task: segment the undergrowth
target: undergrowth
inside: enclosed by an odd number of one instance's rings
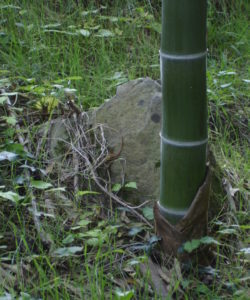
[[[161,22],[160,1],[155,0],[99,1],[17,1],[2,0],[0,6],[0,131],[0,299],[161,299],[161,293],[153,286],[147,267],[151,259],[158,260],[153,254],[158,240],[151,228],[121,207],[113,207],[108,197],[99,191],[91,180],[86,180],[84,189],[76,193],[69,175],[62,185],[62,178],[58,178],[53,162],[48,162],[45,139],[36,139],[41,127],[47,121],[52,122],[60,113],[69,114],[72,108],[67,103],[71,101],[82,111],[96,107],[115,94],[117,86],[129,80],[148,76],[156,80],[160,79],[159,55]],[[178,260],[166,259],[162,264],[163,272],[161,276],[168,290],[168,299],[249,299],[249,236],[248,198],[249,194],[249,67],[247,63],[249,55],[248,1],[210,0],[208,4],[208,52],[207,89],[209,109],[209,141],[216,160],[217,181],[213,193],[213,214],[209,222],[210,237],[203,241],[209,242],[215,259],[210,267],[183,265]],[[185,247],[187,251],[195,251],[202,241],[194,241]],[[148,206],[146,211],[140,211],[152,223],[152,209]],[[130,183],[130,187],[135,188],[136,183]]]

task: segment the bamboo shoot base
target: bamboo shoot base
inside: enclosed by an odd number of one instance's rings
[[[192,203],[185,216],[175,225],[170,224],[161,213],[157,202],[154,207],[154,212],[156,231],[157,235],[161,237],[161,247],[163,252],[167,254],[176,256],[185,261],[189,256],[187,252],[184,252],[181,246],[187,241],[200,238],[207,235],[208,214],[209,196],[210,185],[211,177],[210,171],[208,166],[206,177],[204,183],[200,187]]]

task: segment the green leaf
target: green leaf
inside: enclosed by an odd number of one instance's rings
[[[150,25],[146,25],[145,28],[152,29],[158,33],[161,34],[161,24],[157,22],[150,22]]]
[[[75,246],[71,246],[73,247],[69,247],[59,248],[57,249],[52,253],[56,256],[61,257],[65,257],[72,256],[78,252],[82,251],[83,249],[83,247]]]
[[[97,195],[101,193],[93,191],[91,191],[85,190],[87,191],[79,191],[77,192],[77,196],[94,195]]]
[[[94,35],[97,37],[113,37],[114,35],[114,33],[109,30],[105,29],[101,29],[97,32],[98,33]]]
[[[65,238],[63,239],[62,243],[65,244],[69,244],[73,242],[74,240],[74,235],[70,234]]]
[[[141,255],[143,256],[139,256],[135,258],[128,261],[127,264],[127,265],[132,266],[140,264],[146,262],[148,258],[147,257],[146,255]]]
[[[42,190],[48,189],[49,188],[53,186],[51,185],[53,184],[49,183],[43,181],[37,180],[31,180],[31,187]]]
[[[0,9],[15,9],[20,10],[21,8],[21,7],[13,5],[9,4],[11,5],[4,5],[0,6]]]
[[[4,78],[0,79],[0,88],[2,88],[9,87],[11,84],[10,80],[7,78]]]
[[[2,105],[6,102],[8,102],[8,97],[6,96],[0,96],[0,105]]]
[[[133,229],[132,227],[128,233],[129,236],[134,236],[138,234],[139,233],[145,229],[142,227],[133,227]]]
[[[95,229],[88,231],[85,233],[81,234],[82,237],[86,237],[99,238],[101,236],[102,232],[100,229]]]
[[[15,117],[11,116],[12,117],[4,116],[1,118],[6,121],[7,124],[15,126],[13,125],[16,125],[17,121]]]
[[[82,13],[82,16],[86,16],[90,14],[97,14],[99,11],[99,9],[92,9],[94,10],[82,11],[81,15]]]
[[[100,16],[100,19],[103,20],[109,20],[111,22],[118,22],[119,20],[119,18],[118,17],[110,16]]]
[[[14,161],[18,156],[17,154],[10,152],[6,151],[2,151],[1,153],[0,151],[0,161],[6,160],[10,161]]]
[[[123,185],[117,183],[115,184],[114,184],[112,188],[112,192],[119,192],[121,190],[122,186]]]
[[[230,83],[224,84],[223,83],[220,87],[223,89],[228,87],[232,85],[231,81]]]
[[[247,254],[249,255],[250,253],[250,248],[248,247],[249,248],[244,248],[240,249],[240,253]]]
[[[57,28],[61,26],[61,23],[54,23],[50,24],[47,24],[43,26],[41,27],[45,29],[52,28]]]
[[[4,199],[9,200],[15,203],[16,204],[17,204],[23,199],[25,198],[16,193],[11,191],[7,191],[9,192],[0,192],[0,197]]]
[[[218,241],[211,237],[207,236],[204,237],[200,239],[200,240],[202,244],[211,244],[220,245],[220,243]]]
[[[240,229],[243,230],[249,230],[250,229],[250,225],[240,225]]]
[[[107,80],[117,80],[121,78],[122,77],[124,77],[124,73],[122,72],[115,72],[113,76],[107,78]]]
[[[90,246],[96,247],[99,246],[102,241],[103,240],[101,240],[98,238],[91,238],[87,240],[87,244]]]
[[[134,295],[134,290],[124,291],[120,291],[122,290],[117,289],[115,292],[116,299],[119,300],[130,300]]]
[[[77,31],[81,34],[81,35],[85,37],[89,37],[90,35],[90,31],[85,29],[81,29]]]
[[[189,241],[184,244],[184,251],[185,249],[188,253],[192,253],[191,252],[199,247],[201,243],[201,241],[197,239],[192,239],[194,240]]]
[[[233,234],[237,235],[238,234],[236,230],[232,228],[227,228],[222,230],[216,231],[219,233],[223,235],[228,235]]]
[[[184,250],[185,250],[190,253],[194,250],[198,248],[201,244],[205,244],[207,245],[211,244],[220,245],[220,243],[212,237],[206,236],[199,239],[194,239],[185,243],[184,246]]]
[[[12,143],[8,144],[6,148],[7,148],[8,151],[13,152],[17,154],[24,155],[22,154],[26,154],[26,150],[25,152],[23,145],[18,143]]]
[[[125,184],[125,188],[137,189],[137,185],[136,182],[129,182]]]
[[[142,210],[144,217],[148,219],[149,220],[153,220],[154,218],[153,208],[151,207],[147,207],[149,206],[145,207],[142,209]]]
[[[79,225],[81,227],[85,227],[93,221],[87,220],[83,220],[85,219],[81,220],[76,224]]]

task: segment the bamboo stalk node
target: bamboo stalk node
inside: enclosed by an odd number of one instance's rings
[[[177,257],[181,260],[191,259],[187,252],[181,251],[181,247],[184,243],[193,239],[199,239],[207,234],[208,214],[209,196],[211,177],[210,167],[207,167],[206,177],[203,183],[198,190],[194,199],[185,216],[175,225],[173,225],[169,222],[166,219],[162,214],[158,203],[155,203],[154,210],[155,223],[156,231],[157,235],[161,237],[161,247],[164,253],[169,255],[173,255]]]
[[[196,147],[206,145],[208,141],[208,138],[202,139],[203,140],[189,141],[179,141],[171,139],[166,137],[161,134],[160,133],[161,141],[165,144],[166,144],[178,147]]]
[[[202,59],[207,56],[207,51],[200,52],[196,53],[184,54],[174,54],[160,51],[160,55],[161,59],[179,60],[189,60]]]

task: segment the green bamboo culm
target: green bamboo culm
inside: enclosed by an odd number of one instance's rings
[[[167,220],[174,224],[185,215],[193,200],[198,189],[205,179],[206,167],[207,125],[206,79],[206,0],[162,0],[162,33],[160,57],[161,57],[162,103],[161,160],[160,200],[158,204],[161,212]]]

